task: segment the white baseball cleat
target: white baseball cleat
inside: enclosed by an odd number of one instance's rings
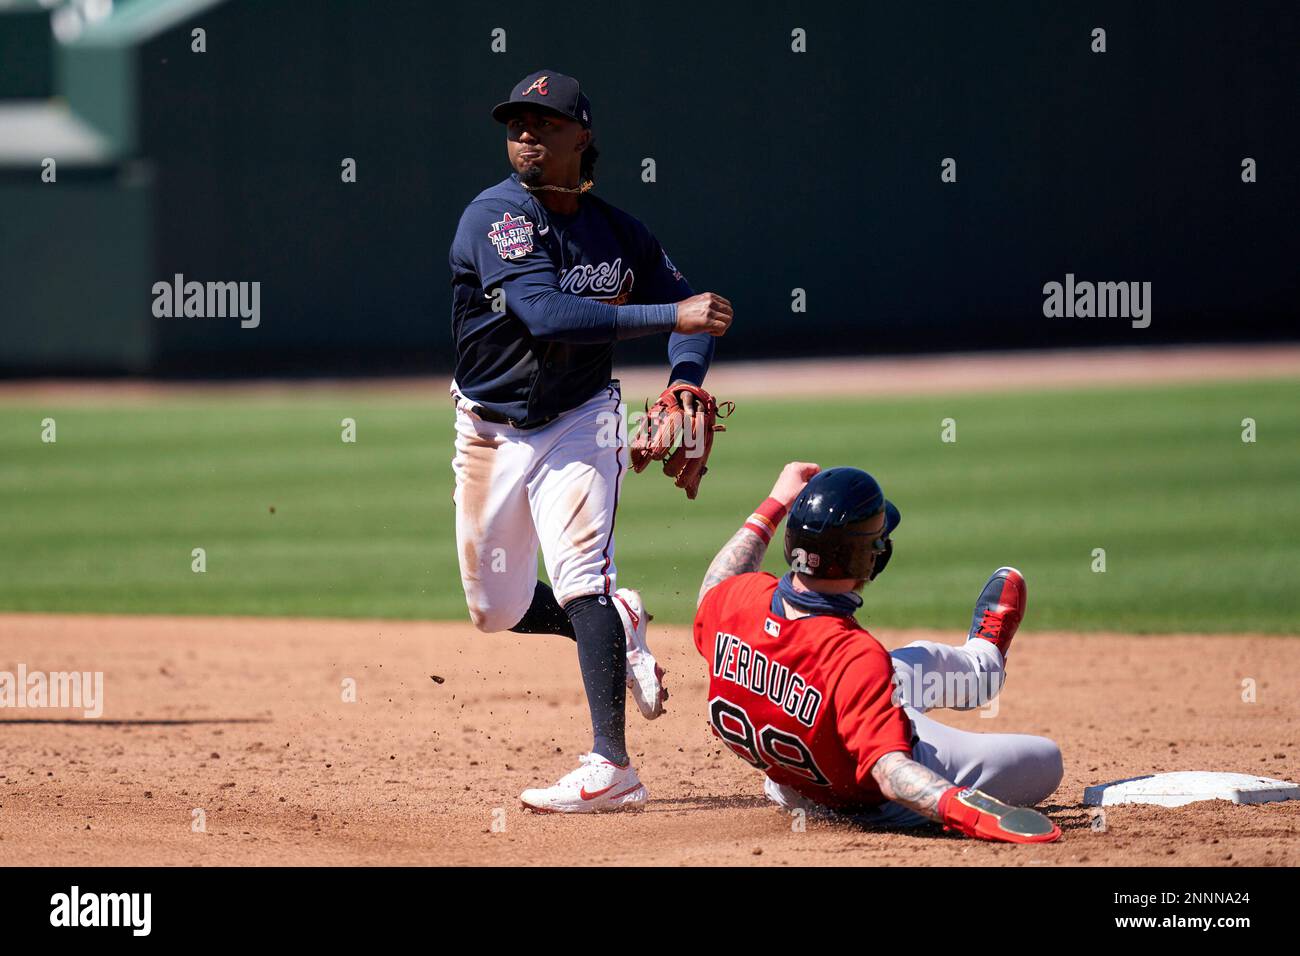
[[[664,713],[664,703],[668,695],[663,683],[664,669],[659,666],[648,648],[646,637],[649,615],[645,612],[639,591],[620,587],[614,594],[614,604],[624,626],[627,645],[627,685],[643,716],[650,721]]]
[[[803,811],[808,818],[815,820],[833,820],[842,819],[841,815],[833,809],[820,804],[801,794],[793,788],[776,782],[769,777],[764,777],[764,790],[766,798],[785,812]]]
[[[590,753],[580,756],[580,766],[559,780],[554,786],[547,788],[532,788],[524,791],[520,798],[525,808],[538,812],[579,813],[602,812],[641,808],[648,798],[648,792],[631,765],[619,767],[598,754]]]
[[[767,798],[783,810],[788,811],[796,809],[806,809],[806,799],[792,788],[778,783],[765,775],[764,780],[764,791]]]

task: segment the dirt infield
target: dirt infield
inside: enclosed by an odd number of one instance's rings
[[[1100,830],[1081,804],[1084,785],[1160,770],[1218,769],[1300,779],[1300,644],[1288,638],[1021,633],[996,718],[936,712],[943,720],[968,729],[1042,733],[1057,739],[1066,754],[1066,780],[1045,808],[1067,832],[1061,843],[1038,848],[986,844],[934,832],[871,832],[810,822],[804,833],[762,800],[760,776],[721,748],[704,724],[705,668],[682,630],[652,629],[654,645],[670,671],[670,713],[652,724],[629,715],[633,753],[652,794],[644,812],[593,818],[533,816],[519,810],[517,793],[567,771],[590,736],[572,643],[558,637],[477,634],[467,625],[433,623],[15,615],[0,617],[0,671],[103,671],[105,704],[101,719],[49,708],[0,709],[0,862],[7,864],[494,864],[695,864],[1300,865],[1300,802],[1243,808],[1217,801],[1178,809],[1108,808]],[[909,632],[880,635],[891,648],[928,634]],[[1243,679],[1255,680],[1256,702],[1242,700]],[[347,678],[356,680],[356,703],[342,700]]]

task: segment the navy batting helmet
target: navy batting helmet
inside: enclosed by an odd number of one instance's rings
[[[889,536],[902,519],[898,509],[886,499],[877,481],[865,471],[850,467],[835,467],[818,473],[811,479],[792,504],[786,521],[785,558],[795,571],[820,579],[872,579],[882,570],[893,550]],[[883,511],[886,517],[883,529],[870,532],[866,530]]]

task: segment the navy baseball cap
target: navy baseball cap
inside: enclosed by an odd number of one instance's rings
[[[516,84],[509,99],[493,108],[492,117],[499,122],[506,122],[511,113],[524,106],[546,109],[577,121],[585,128],[591,129],[591,107],[588,98],[581,92],[579,80],[556,71],[543,69],[530,74]]]

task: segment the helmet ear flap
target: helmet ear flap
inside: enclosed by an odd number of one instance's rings
[[[868,580],[874,580],[886,567],[892,555],[892,538],[886,537],[886,547],[884,551],[875,554],[874,559],[874,565]]]
[[[869,533],[862,530],[863,521],[851,525],[812,530],[787,522],[785,549],[786,561],[795,572],[819,579],[871,579],[874,561],[879,555],[872,548],[880,532]]]

